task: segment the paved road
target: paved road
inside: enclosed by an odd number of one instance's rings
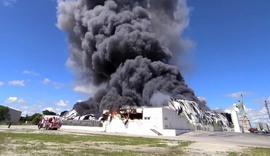
[[[213,132],[197,131],[193,131],[195,132],[191,132],[183,134],[179,136],[170,137],[166,136],[139,136],[142,137],[156,138],[165,139],[178,140],[193,141],[209,143],[214,143],[227,145],[225,144],[231,144],[243,146],[256,147],[265,147],[270,148],[270,136],[268,135],[264,135],[245,133],[224,132]],[[137,136],[135,135],[126,134],[120,133],[110,133],[98,132],[82,130],[61,129],[60,129],[60,131],[65,132],[75,132],[86,133],[101,134],[110,135],[131,136]],[[37,126],[11,126],[11,129],[37,129]],[[8,129],[7,126],[0,126],[0,130],[7,129]]]
[[[247,133],[243,133],[225,132],[208,132],[197,131],[188,133],[176,137],[183,139],[181,140],[189,140],[202,142],[217,143],[230,144],[234,144],[243,146],[258,147],[265,147],[270,148],[270,136],[268,135],[263,135]]]

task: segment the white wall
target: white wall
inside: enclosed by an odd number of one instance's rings
[[[118,117],[114,117],[110,123],[108,123],[104,124],[104,130],[105,128],[106,132],[120,133],[125,133],[139,135],[149,135],[153,136],[157,135],[157,134],[150,130],[152,125],[151,123],[150,125],[150,120],[129,120],[129,121],[126,126],[123,121],[119,118]]]
[[[82,130],[87,130],[92,131],[101,132],[105,131],[104,127],[96,127],[82,126],[73,126],[63,125],[62,124],[61,129],[67,129]]]
[[[179,135],[188,131],[190,131],[190,127],[188,127],[188,122],[186,118],[184,117],[177,117],[176,112],[172,110],[170,110],[166,108],[158,107],[160,108],[144,108],[143,113],[143,120],[129,120],[127,126],[124,124],[122,120],[117,117],[114,117],[111,122],[106,125],[105,123],[103,127],[98,127],[76,126],[62,126],[62,128],[83,129],[88,130],[99,131],[103,130],[107,132],[125,133],[139,135],[158,135],[154,132],[150,130],[153,129],[153,128],[160,133],[165,136],[174,136]],[[168,118],[165,121],[164,118]]]
[[[144,135],[148,135],[155,136],[158,134],[156,134],[152,131],[150,129],[149,125],[149,121],[145,120],[146,121],[142,120],[130,120],[128,124],[128,127],[126,132],[129,134]]]
[[[240,128],[238,116],[236,111],[232,111],[231,114],[232,121],[234,125],[234,132],[241,132],[241,129]]]
[[[143,120],[145,124],[144,126],[147,127],[151,128],[154,127],[158,129],[163,129],[163,119],[162,108],[160,107],[158,108],[144,108],[143,111]]]
[[[108,126],[104,125],[106,128],[106,132],[111,132],[122,133],[126,133],[127,129],[125,126],[125,125],[121,119],[117,117],[114,117],[111,122],[106,125]]]
[[[163,113],[163,129],[182,129],[186,130],[189,129],[188,124],[188,120],[184,117],[178,117],[175,111],[167,109],[168,108],[164,108],[162,109]]]

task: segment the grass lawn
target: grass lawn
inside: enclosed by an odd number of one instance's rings
[[[270,148],[248,148],[247,150],[242,153],[231,152],[227,154],[230,156],[269,156],[270,154]]]
[[[91,155],[95,156],[102,155],[118,155],[116,156],[128,155],[184,155],[182,148],[188,146],[193,142],[185,141],[187,142],[168,140],[154,139],[150,138],[134,137],[119,136],[105,135],[98,135],[75,133],[65,133],[58,131],[32,130],[7,130],[5,131],[0,131],[0,155],[58,155],[72,156]]]

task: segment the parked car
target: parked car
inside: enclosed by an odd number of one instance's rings
[[[257,128],[249,128],[249,132],[252,133],[258,133],[258,132]]]

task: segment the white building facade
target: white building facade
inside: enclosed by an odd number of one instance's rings
[[[9,109],[8,113],[5,118],[5,121],[9,123],[16,124],[18,123],[21,117],[22,112],[16,109],[8,107],[8,111]]]

